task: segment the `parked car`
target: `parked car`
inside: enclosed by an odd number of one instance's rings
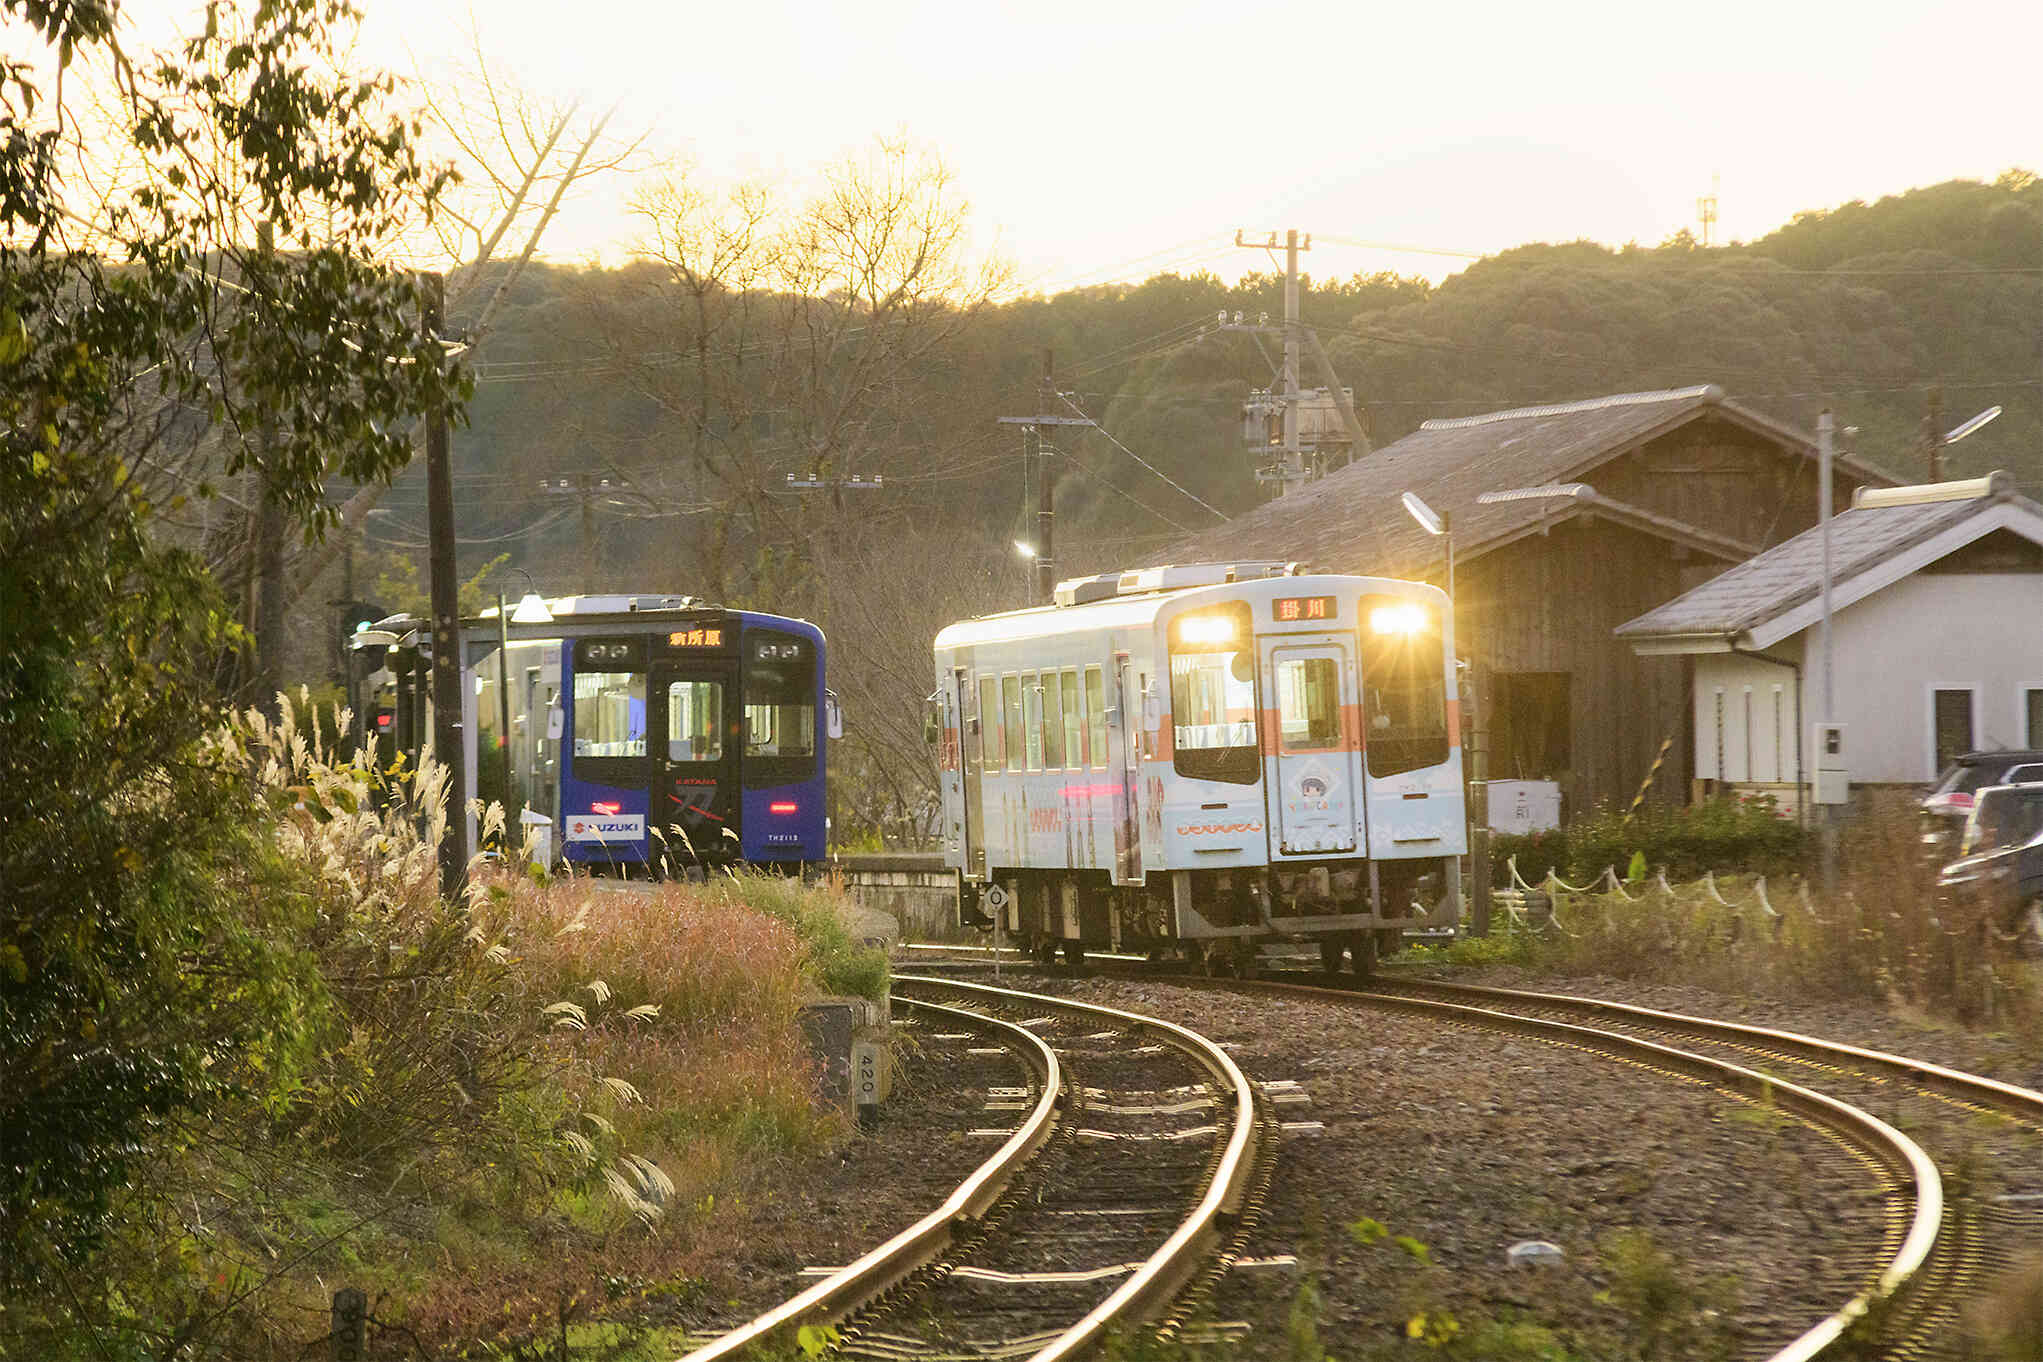
[[[1935,865],[1951,860],[1978,791],[1985,787],[2043,781],[2043,750],[1998,750],[1962,754],[1944,771],[1931,793],[1918,805],[1924,854]]]
[[[1959,911],[1958,921],[1969,920],[1965,908],[1979,914],[2005,939],[2012,940],[2024,955],[2043,955],[2043,782],[2034,784],[1989,786],[1976,791],[1958,847],[1958,857],[1945,866],[1939,876],[1939,902]]]

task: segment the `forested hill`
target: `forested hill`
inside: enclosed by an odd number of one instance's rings
[[[1027,581],[1010,543],[1036,536],[1019,432],[997,418],[1035,411],[1046,349],[1060,390],[1105,430],[1061,432],[1057,500],[1058,575],[1145,562],[1181,535],[1252,506],[1260,496],[1240,441],[1241,399],[1272,372],[1252,337],[1211,327],[1217,313],[1282,316],[1280,280],[1264,274],[1230,287],[1203,275],[1016,298],[924,278],[901,288],[824,270],[753,274],[714,224],[676,218],[664,255],[616,269],[534,269],[478,357],[477,397],[455,453],[466,569],[504,552],[552,591],[653,586],[810,615],[826,625],[866,715],[888,710],[903,773],[924,766],[911,701],[927,689],[927,637],[946,619],[1023,600]],[[1309,283],[1302,305],[1381,446],[1428,418],[1714,381],[1734,398],[1808,430],[1825,404],[1858,433],[1856,451],[1904,478],[1921,474],[1926,386],[1941,383],[1946,428],[1995,403],[2003,418],[1949,451],[1947,477],[2007,467],[2033,492],[2043,491],[2043,187],[2023,171],[1989,184],[1957,182],[1802,216],[1759,241],[1702,250],[1684,236],[1654,248],[1530,244],[1479,262],[1439,286],[1388,275]],[[422,522],[412,476],[390,496],[385,543]],[[539,478],[591,478],[592,555],[581,553],[581,493],[541,492]],[[744,284],[747,277],[826,279],[807,293]],[[825,483],[881,475],[882,488],[788,486],[814,472]]]
[[[1684,237],[1655,248],[1531,244],[1479,262],[1439,286],[1388,276],[1309,284],[1302,310],[1326,341],[1379,446],[1432,417],[1713,381],[1737,399],[1808,429],[1823,404],[1860,429],[1858,452],[1904,476],[1919,472],[1926,386],[1941,383],[1946,427],[1993,403],[2006,408],[2002,419],[1949,452],[1957,474],[2007,466],[2035,489],[2043,482],[2043,189],[2021,171],[1989,185],[1961,180],[1880,201],[1807,214],[1756,242],[1703,250]],[[1238,442],[1240,399],[1270,371],[1247,337],[1201,332],[1218,311],[1282,314],[1278,280],[1257,275],[1230,289],[1209,276],[1164,277],[992,304],[886,380],[896,389],[882,439],[867,431],[859,468],[930,492],[972,531],[1001,544],[1025,530],[1019,435],[994,419],[1033,410],[1044,349],[1052,350],[1059,380],[1127,449],[1096,436],[1072,441],[1059,501],[1075,532],[1132,549],[1213,517],[1133,455],[1225,513],[1252,505],[1258,494]],[[662,483],[682,416],[633,367],[648,356],[667,362],[690,346],[689,317],[660,318],[662,265],[638,263],[618,270],[533,270],[484,355],[472,426],[458,446],[464,475],[491,493],[470,529],[503,532],[567,507],[537,493],[541,474],[610,473],[621,483]],[[842,455],[812,441],[762,455],[781,474]],[[567,515],[539,537],[553,551],[572,547],[576,518]],[[636,533],[625,520],[610,539],[628,557]],[[786,413],[746,412],[763,435]],[[663,509],[654,490],[636,510]]]

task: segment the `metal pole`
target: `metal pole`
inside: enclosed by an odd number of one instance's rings
[[[511,734],[510,677],[508,647],[508,620],[504,593],[499,585],[497,596],[499,647],[498,675],[500,729],[499,742],[503,755],[504,794],[503,799],[506,821],[504,837],[509,843],[512,825],[511,821],[519,808],[515,793],[514,762]]]
[[[1295,480],[1302,485],[1304,473],[1299,444],[1300,318],[1298,279],[1298,232],[1293,229],[1286,232],[1286,271],[1284,293],[1285,319],[1283,345],[1284,410],[1282,463],[1278,491],[1280,497],[1292,493]]]
[[[1832,642],[1832,541],[1831,528],[1833,497],[1832,469],[1834,421],[1832,412],[1827,408],[1820,412],[1817,423],[1819,467],[1819,518],[1821,549],[1821,611],[1819,643],[1823,675],[1819,724],[1834,723],[1834,676]],[[1837,828],[1834,805],[1821,805],[1819,832],[1820,876],[1827,895],[1836,892]],[[1820,769],[1823,749],[1817,745],[1817,758]]]
[[[1036,433],[1038,484],[1036,583],[1038,601],[1046,604],[1054,600],[1055,572],[1053,536],[1054,448],[1039,428]],[[1038,411],[1046,417],[1052,415],[1056,396],[1053,374],[1053,350],[1045,347]]]
[[[436,405],[426,420],[430,586],[433,627],[432,679],[434,746],[437,758],[446,771],[446,830],[440,849],[442,892],[453,898],[461,890],[468,858],[463,716],[461,636],[448,416],[444,405]],[[437,346],[444,308],[444,277],[436,273],[422,275],[421,332],[428,346]]]
[[[1819,492],[1819,517],[1821,552],[1821,617],[1819,629],[1819,648],[1823,665],[1822,708],[1819,722],[1828,723],[1834,720],[1831,639],[1832,589],[1833,565],[1831,527],[1833,496],[1832,468],[1834,423],[1831,411],[1826,408],[1818,416]]]

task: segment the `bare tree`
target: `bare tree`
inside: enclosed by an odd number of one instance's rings
[[[450,150],[458,181],[442,193],[440,211],[414,233],[414,248],[422,268],[439,269],[448,275],[447,308],[471,357],[483,349],[507,298],[536,254],[565,200],[575,189],[603,175],[628,171],[645,143],[646,132],[620,138],[609,134],[616,109],[590,115],[579,101],[548,101],[520,89],[492,69],[483,49],[480,31],[471,20],[469,58],[445,81],[420,76],[429,135]],[[338,509],[342,532],[306,554],[297,567],[292,598],[296,599],[329,569],[348,536],[355,535],[384,490],[377,486],[355,490]]]
[[[960,338],[1006,282],[1002,266],[967,259],[965,210],[940,159],[900,141],[881,141],[872,152],[829,169],[818,193],[791,207],[758,185],[712,194],[673,176],[640,195],[635,204],[647,228],[639,253],[656,267],[645,288],[624,296],[608,284],[589,292],[594,341],[632,390],[658,407],[671,434],[664,460],[618,471],[649,511],[689,517],[700,525],[676,547],[683,579],[725,599],[750,594],[785,598],[828,561],[845,527],[882,510],[869,491],[845,491],[845,479],[927,474],[946,465],[962,415],[940,403],[940,356]],[[790,478],[815,486],[791,490]]]

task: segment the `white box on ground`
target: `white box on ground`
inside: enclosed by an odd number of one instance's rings
[[[1560,825],[1561,790],[1558,782],[1517,780],[1503,781],[1492,780],[1487,783],[1489,825],[1492,831],[1505,834],[1518,834],[1557,829]]]

